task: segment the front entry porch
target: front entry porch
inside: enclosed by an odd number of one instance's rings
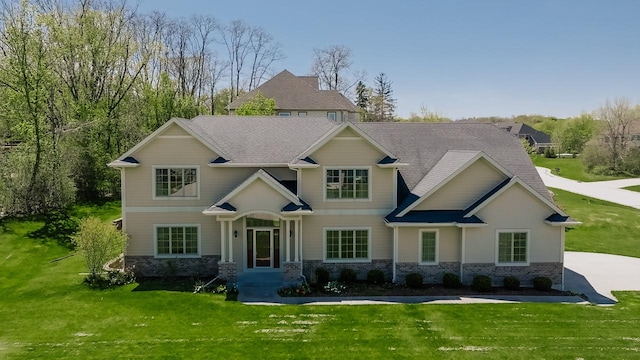
[[[220,277],[230,282],[238,282],[242,279],[246,280],[251,278],[260,279],[260,274],[278,274],[282,277],[282,281],[287,283],[299,281],[302,273],[301,250],[301,217],[290,218],[268,213],[252,213],[233,218],[218,216],[217,220],[220,222],[220,245],[221,257],[218,265]]]

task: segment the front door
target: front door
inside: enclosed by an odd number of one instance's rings
[[[247,268],[279,268],[280,264],[279,258],[279,237],[280,229],[275,228],[271,229],[251,229],[247,229]]]
[[[254,246],[255,252],[255,267],[265,267],[269,268],[272,267],[272,258],[273,260],[272,251],[273,248],[272,243],[272,230],[255,230],[255,242]]]

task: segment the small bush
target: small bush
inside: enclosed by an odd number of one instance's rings
[[[519,290],[520,286],[520,280],[515,277],[511,276],[510,276],[503,278],[503,284],[505,289],[512,290]]]
[[[462,284],[460,279],[458,275],[451,273],[444,273],[442,283],[445,288],[460,288]]]
[[[335,294],[339,294],[346,290],[346,286],[342,284],[337,281],[329,281],[323,288],[323,290],[327,293]]]
[[[423,281],[424,279],[422,275],[418,273],[409,273],[405,278],[405,282],[408,287],[416,289],[424,287],[423,286]]]
[[[533,279],[533,285],[536,290],[543,291],[550,291],[552,287],[552,281],[550,278],[546,277],[537,277]]]
[[[379,284],[384,283],[384,272],[378,269],[372,269],[374,270],[370,270],[367,274],[367,282],[370,284]]]
[[[301,283],[303,284],[298,285],[294,285],[287,287],[283,287],[278,290],[278,294],[283,297],[288,297],[305,296],[311,293],[311,289],[309,285],[305,282]]]
[[[554,149],[549,147],[545,150],[544,155],[545,158],[555,158],[557,157],[556,153]]]
[[[135,277],[132,272],[126,271],[113,270],[108,272],[105,274],[90,274],[84,279],[84,283],[91,288],[96,289],[111,289],[120,286],[126,285],[135,282]]]
[[[473,279],[471,288],[476,291],[483,292],[488,292],[491,290],[492,286],[492,281],[490,277],[485,275],[476,275]]]
[[[328,270],[322,267],[320,267],[315,269],[315,274],[317,279],[317,283],[320,284],[325,284],[329,282],[330,280],[330,274]]]
[[[342,283],[348,284],[355,283],[357,278],[357,274],[355,270],[348,268],[346,268],[341,271],[338,281]]]

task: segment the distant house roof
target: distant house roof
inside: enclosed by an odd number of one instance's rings
[[[255,96],[260,92],[265,98],[274,98],[277,110],[283,109],[290,110],[321,110],[328,111],[333,110],[342,111],[357,112],[360,110],[355,105],[339,92],[334,90],[319,90],[318,76],[295,76],[291,72],[284,70],[266,82],[255,89],[237,98],[229,105],[229,109],[234,110],[243,105],[246,101]]]
[[[495,125],[501,129],[510,133],[517,136],[527,136],[534,140],[537,144],[547,143],[551,143],[551,136],[541,131],[535,129],[526,124],[518,123],[496,123]]]

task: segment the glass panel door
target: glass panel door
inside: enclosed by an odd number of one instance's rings
[[[255,230],[255,267],[272,267],[271,258],[271,230]]]

